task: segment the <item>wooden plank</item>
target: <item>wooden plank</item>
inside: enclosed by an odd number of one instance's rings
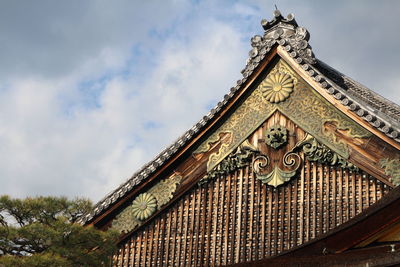
[[[237,190],[238,182],[237,184],[238,176],[238,172],[236,171],[233,176],[234,181],[233,182],[233,189],[234,189],[232,193],[233,198],[232,217],[232,228],[231,235],[229,243],[231,244],[230,249],[230,258],[229,263],[232,264],[235,262],[235,249],[233,245],[234,243],[235,245],[235,238],[237,234],[236,231],[236,227],[234,226],[238,225],[237,214],[236,215],[237,209]]]
[[[301,170],[301,174],[300,179],[301,180],[300,185],[300,204],[299,221],[300,219],[299,228],[299,244],[302,244],[304,241],[304,237],[305,229],[304,231],[305,211],[305,204],[304,206],[305,198],[304,196],[305,192],[305,173],[306,162],[304,161],[304,156],[302,160],[304,162],[305,162],[303,165],[304,166]]]
[[[141,257],[142,256],[140,261],[141,263],[141,265],[146,265],[147,248],[147,244],[148,238],[147,239],[148,231],[148,227],[147,227],[144,229],[146,230],[141,233],[143,240],[142,239],[143,248],[143,252],[141,253]]]
[[[176,258],[177,258],[176,263],[176,265],[180,266],[184,266],[184,262],[181,262],[181,258],[184,261],[184,257],[181,257],[181,249],[186,243],[187,223],[184,223],[184,218],[184,213],[187,213],[188,207],[184,204],[188,203],[188,199],[184,198],[180,200],[178,212],[179,217],[178,218],[178,227],[177,231],[179,238],[178,238]],[[186,214],[185,218],[187,218]]]
[[[254,220],[254,213],[255,197],[255,193],[254,178],[251,172],[249,167],[246,167],[246,172],[248,179],[248,183],[250,187],[250,195],[249,209],[245,209],[250,211],[249,216],[249,227],[248,232],[247,230],[248,235],[246,239],[248,240],[248,245],[249,251],[247,255],[245,257],[246,261],[251,260],[253,260],[253,230],[257,230],[255,229]],[[246,194],[248,197],[249,193]]]
[[[273,247],[272,246],[272,236],[273,238],[272,232],[273,214],[272,215],[273,198],[272,193],[273,189],[272,187],[268,187],[268,217],[267,240],[267,244],[268,252],[267,256],[271,256]]]
[[[136,266],[141,266],[141,259],[140,255],[141,256],[142,240],[142,233],[138,233],[137,246],[137,253],[135,263]]]
[[[183,200],[182,201],[182,216],[183,216],[182,220],[183,234],[182,239],[183,237],[182,246],[182,251],[179,252],[180,262],[179,266],[187,266],[187,260],[186,256],[188,253],[187,249],[188,237],[189,236],[188,231],[190,222],[190,218],[189,213],[191,212],[190,207],[190,203],[192,198],[192,194],[190,194]]]
[[[235,249],[235,263],[238,263],[240,260],[241,237],[241,235],[242,217],[243,187],[243,171],[241,168],[239,171],[239,177],[238,204],[238,209],[237,225]]]
[[[266,211],[267,195],[267,191],[266,186],[263,186],[260,181],[258,181],[259,187],[263,188],[262,189],[262,193],[261,198],[262,196],[261,205],[261,256],[262,258],[268,255],[265,250],[266,244],[265,238],[267,233],[268,233],[266,230],[266,223],[270,224],[269,221],[266,221]],[[270,248],[268,247],[267,246],[268,250],[267,250],[268,252]]]
[[[278,194],[277,201],[277,210],[276,208],[277,214],[276,213],[277,223],[276,230],[277,236],[277,246],[276,246],[278,249],[276,253],[280,253],[283,249],[283,233],[282,229],[284,229],[285,223],[285,203],[284,188],[282,187],[278,187],[277,190]]]
[[[331,203],[330,196],[331,192],[330,187],[331,179],[331,175],[330,171],[329,166],[324,166],[324,175],[326,180],[325,181],[326,192],[325,197],[326,201],[324,209],[324,226],[323,233],[327,232],[329,229],[330,222],[329,213],[331,209]]]
[[[365,179],[366,187],[365,194],[366,192],[365,196],[366,200],[366,206],[369,207],[371,202],[370,201],[370,189],[371,191],[370,185],[372,181],[368,178],[370,177],[366,177]],[[363,179],[363,177],[360,173],[360,179]]]
[[[218,221],[218,217],[220,213],[224,213],[223,209],[219,211],[219,205],[220,201],[219,196],[221,185],[221,180],[224,180],[220,178],[215,181],[214,192],[215,197],[212,204],[213,212],[212,226],[211,237],[209,238],[211,241],[211,250],[210,254],[211,260],[211,265],[214,266],[216,262],[217,238],[218,234],[217,229],[218,224],[222,223]]]
[[[252,179],[256,192],[257,196],[255,206],[256,204],[255,223],[255,232],[253,237],[254,249],[254,257],[251,258],[255,260],[262,258],[260,256],[260,247],[264,247],[264,241],[261,234],[261,238],[260,237],[260,225],[261,205],[261,190],[260,185],[256,179],[256,178],[253,172],[252,173]],[[262,240],[261,243],[259,241],[260,239]]]
[[[159,264],[157,262],[159,258],[158,252],[159,244],[159,240],[160,236],[159,235],[161,231],[160,226],[161,228],[161,220],[159,217],[156,221],[155,225],[154,242],[153,240],[154,247],[154,251],[152,257],[152,264],[150,265],[155,266]]]
[[[338,175],[337,179],[338,183],[338,206],[338,220],[337,225],[339,225],[343,223],[343,181],[342,172],[340,168],[336,168],[337,173]]]
[[[134,238],[131,238],[129,244],[130,242],[130,249],[131,247],[130,251],[129,266],[134,266],[135,258],[135,252],[136,244]]]
[[[288,212],[284,213],[284,218],[287,218],[287,229],[282,233],[286,234],[286,237],[283,238],[283,242],[281,243],[285,243],[282,250],[285,249],[285,250],[290,248],[291,246],[291,238],[293,235],[291,220],[292,221],[291,215],[292,216],[291,211],[292,213],[291,207],[292,197],[292,193],[293,183],[296,181],[291,181],[287,186],[285,189],[285,190],[287,193],[287,198],[284,199],[284,202],[288,201],[287,202],[287,211]]]
[[[310,163],[307,159],[306,164],[305,176],[306,184],[306,191],[305,195],[306,201],[305,218],[305,241],[309,241],[310,239],[310,215],[311,217],[310,210],[310,186],[311,188],[310,179]]]
[[[324,174],[324,167],[320,164],[318,164],[316,178],[318,178],[319,189],[318,187],[317,189],[319,197],[318,206],[318,223],[318,235],[322,234],[324,231],[323,232],[324,222],[324,204],[326,205],[326,203],[324,203],[324,192],[323,193],[324,187],[324,181],[326,176]]]
[[[199,242],[199,250],[198,252],[197,250],[195,255],[197,260],[196,261],[196,265],[202,266],[204,253],[205,230],[206,228],[206,215],[207,195],[207,191],[209,184],[207,184],[202,186],[202,199],[200,205],[201,203],[201,223],[199,233],[199,238],[200,242],[196,241]],[[200,251],[200,255],[198,255],[199,253]]]
[[[207,239],[206,237],[205,253],[205,257],[202,261],[202,263],[201,267],[203,264],[208,265],[209,265],[211,246],[211,229],[214,222],[213,221],[213,204],[214,188],[218,186],[218,181],[213,180],[213,182],[209,184],[208,191],[208,205],[207,212],[206,235]]]
[[[240,262],[246,261],[247,255],[247,248],[248,246],[246,237],[248,232],[247,226],[248,216],[248,208],[249,182],[248,167],[244,167],[246,168],[241,169],[242,179],[243,183],[242,184],[243,189],[242,190],[243,197],[242,198],[242,208],[240,209],[243,216],[242,222],[240,224],[241,228],[240,241],[241,239],[240,245],[241,243],[240,250]]]
[[[294,182],[293,189],[293,231],[293,243],[291,247],[296,246],[298,243],[297,238],[298,240],[298,230],[297,226],[300,218],[297,217],[298,210],[297,210],[299,205],[298,204],[298,187],[299,179],[298,179]],[[300,181],[301,183],[301,180]]]
[[[312,198],[312,225],[309,226],[311,227],[310,229],[311,237],[314,238],[316,237],[317,227],[318,227],[317,224],[317,165],[314,161],[312,164],[312,193],[313,191]]]
[[[223,243],[225,235],[228,230],[229,229],[225,229],[225,225],[229,224],[229,210],[226,208],[224,208],[225,203],[225,193],[227,190],[226,186],[227,178],[223,176],[220,180],[221,195],[219,201],[219,208],[217,212],[220,216],[218,220],[217,221],[219,238],[219,242],[216,244],[217,248],[217,256],[216,265],[219,266],[222,264],[223,252]]]
[[[201,206],[202,196],[204,191],[204,187],[202,186],[201,188],[197,189],[198,193],[195,194],[196,198],[196,212],[195,214],[196,218],[195,233],[193,233],[193,239],[195,235],[196,236],[195,243],[194,242],[193,266],[197,266],[197,262],[198,248],[200,242],[199,241],[201,232],[200,229]]]
[[[274,230],[272,234],[273,234],[274,245],[273,248],[273,254],[276,255],[277,255],[278,251],[278,217],[279,199],[278,190],[277,188],[273,188],[273,216],[274,214],[273,218]]]
[[[229,175],[229,176],[225,178],[226,180],[226,196],[227,200],[226,201],[226,209],[223,210],[227,210],[225,211],[226,217],[223,224],[224,224],[224,230],[225,228],[224,235],[224,240],[222,258],[222,264],[224,265],[228,264],[228,251],[229,233],[232,231],[229,231],[229,225],[233,224],[234,220],[234,219],[230,217],[231,203],[231,185],[232,175]]]
[[[165,261],[166,265],[170,265],[169,263],[170,249],[171,233],[171,229],[172,215],[173,217],[172,213],[167,213],[166,222],[166,234],[165,245],[165,249],[164,254],[165,252]]]
[[[331,229],[337,226],[337,192],[336,190],[338,186],[337,179],[337,172],[335,167],[330,167],[330,171],[332,176],[332,202],[333,202],[332,206],[333,208],[331,212],[332,220],[333,223],[332,224],[330,228]]]
[[[350,206],[349,197],[350,199],[349,192],[349,184],[350,186],[349,179],[349,175],[347,169],[343,169],[342,172],[345,178],[344,187],[345,188],[344,192],[344,196],[345,206],[344,204],[345,210],[345,221],[349,220],[350,216]]]
[[[357,214],[356,207],[356,180],[355,173],[353,172],[350,173],[352,184],[351,182],[352,186],[351,192],[352,198],[352,203],[351,201],[352,206],[351,211],[351,217],[353,217]]]

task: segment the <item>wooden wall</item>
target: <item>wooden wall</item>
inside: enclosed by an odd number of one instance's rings
[[[259,259],[276,254],[312,239],[321,234],[348,220],[381,198],[390,188],[376,179],[362,172],[356,174],[339,168],[317,164],[306,160],[298,176],[288,183],[277,188],[264,185],[258,180],[254,179],[254,175],[250,167],[243,168],[230,175],[224,176],[187,192],[167,210],[148,224],[137,231],[123,243],[114,259],[114,266],[206,266],[223,265]]]

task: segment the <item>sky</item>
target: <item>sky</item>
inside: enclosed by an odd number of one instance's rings
[[[89,198],[95,202],[124,182],[139,168],[193,125],[213,107],[241,77],[240,71],[244,68],[250,47],[250,37],[263,32],[260,22],[263,17],[271,21],[275,3],[283,14],[294,13],[298,24],[307,28],[311,35],[310,42],[316,57],[400,105],[400,41],[398,13],[400,9],[400,1],[270,1],[266,0],[230,1],[138,1],[82,1],[78,0],[62,1],[43,0],[33,1],[0,1],[0,193],[18,197],[46,195]]]

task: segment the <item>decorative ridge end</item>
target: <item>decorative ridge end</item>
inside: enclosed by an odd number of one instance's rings
[[[266,20],[268,19],[263,19],[261,20],[261,24],[265,31],[267,31],[274,27],[275,26],[281,23],[282,24],[291,25],[295,28],[299,26],[298,25],[295,19],[295,17],[293,13],[288,14],[286,18],[284,18],[279,10],[275,10],[273,13],[274,17],[271,21]]]
[[[242,71],[242,73],[245,78],[249,77],[265,56],[275,45],[281,45],[289,54],[292,57],[299,63],[306,63],[312,65],[316,63],[316,60],[311,47],[308,42],[311,36],[305,27],[299,27],[292,13],[285,18],[281,15],[280,10],[274,10],[274,18],[271,22],[264,19],[260,22],[264,30],[263,36],[255,35],[251,40],[251,44],[252,48],[249,53],[249,57],[246,63],[246,67]]]

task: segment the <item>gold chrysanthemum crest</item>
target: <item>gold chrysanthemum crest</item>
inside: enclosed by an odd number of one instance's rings
[[[133,216],[140,220],[144,220],[148,218],[156,210],[157,204],[156,198],[151,194],[147,193],[141,193],[132,203],[132,212]]]
[[[268,101],[272,103],[278,103],[283,101],[287,99],[292,92],[294,87],[294,80],[289,74],[280,72],[270,73],[264,81],[262,82],[260,87],[264,98]]]

